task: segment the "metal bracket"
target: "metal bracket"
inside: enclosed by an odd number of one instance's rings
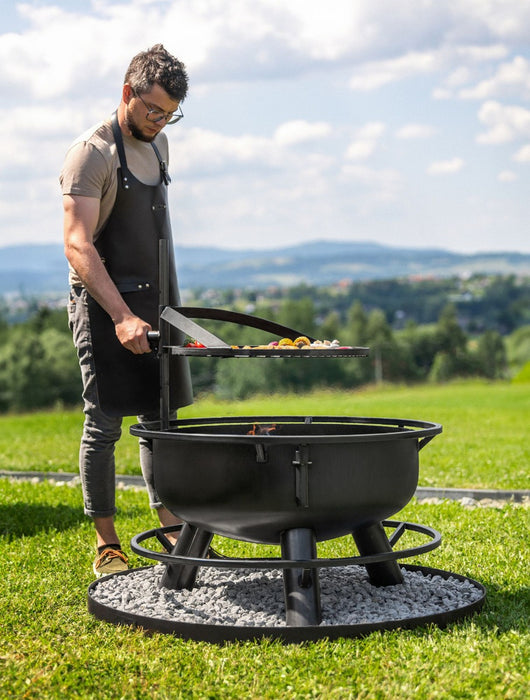
[[[265,445],[261,443],[257,443],[255,446],[256,454],[256,463],[268,463],[268,454]]]
[[[295,456],[292,463],[295,468],[295,497],[297,505],[304,508],[309,507],[309,467],[312,463],[309,458],[309,445],[299,445],[295,452]]]

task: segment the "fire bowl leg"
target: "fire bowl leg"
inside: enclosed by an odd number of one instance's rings
[[[319,625],[321,621],[320,586],[317,568],[310,569],[286,568],[283,572],[285,601],[286,607],[286,625],[291,626],[300,626]],[[283,559],[300,560],[316,559],[316,540],[313,530],[306,528],[296,528],[283,532],[281,538],[281,550]]]
[[[378,523],[356,529],[352,534],[358,549],[361,556],[391,552],[392,548],[382,524]],[[396,560],[365,564],[371,584],[375,586],[388,586],[403,583],[404,580],[402,572]]]
[[[198,528],[187,523],[182,526],[179,537],[171,552],[174,555],[202,558],[206,557],[213,535],[211,532]],[[166,564],[166,569],[160,581],[160,586],[173,590],[192,589],[194,585],[198,572],[199,567],[195,566],[180,564]]]

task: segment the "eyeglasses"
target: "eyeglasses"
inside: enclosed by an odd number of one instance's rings
[[[174,124],[181,120],[184,116],[180,106],[178,108],[176,113],[172,112],[166,113],[158,109],[151,108],[143,99],[136,91],[134,93],[142,102],[147,109],[146,120],[157,123],[164,119],[168,125]]]

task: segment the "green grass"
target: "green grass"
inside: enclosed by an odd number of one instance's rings
[[[524,438],[528,436],[530,421],[530,388],[529,384],[492,383],[472,381],[435,386],[369,388],[348,393],[325,391],[305,395],[263,396],[240,402],[217,401],[209,398],[202,399],[178,413],[181,418],[228,415],[303,415],[307,414],[364,416],[417,419],[442,423],[444,432],[423,449],[420,456],[420,486],[463,488],[527,489],[529,485],[530,441]],[[78,443],[82,424],[81,410],[0,416],[0,469],[76,472]],[[136,420],[126,419],[117,452],[117,472],[124,474],[139,474],[137,439],[128,433],[128,427]]]
[[[434,626],[410,631],[376,632],[362,638],[282,646],[278,641],[243,642],[220,646],[188,641],[102,622],[87,613],[86,592],[92,580],[91,569],[93,532],[90,522],[83,517],[80,487],[0,480],[0,698],[40,699],[71,698],[93,699],[202,699],[237,700],[248,698],[267,700],[310,698],[334,699],[429,700],[452,698],[487,700],[528,698],[529,679],[530,607],[528,564],[529,509],[510,504],[495,508],[466,508],[455,501],[434,505],[411,502],[399,516],[440,529],[445,539],[440,548],[411,561],[464,574],[482,582],[489,592],[482,612],[442,630]],[[118,492],[118,525],[124,541],[155,524],[147,507],[145,492],[123,491]],[[132,554],[132,565],[149,563]]]
[[[92,525],[83,515],[80,487],[0,479],[0,698],[152,699],[157,700],[324,699],[431,700],[453,698],[480,700],[526,700],[530,683],[530,581],[528,561],[530,521],[529,508],[508,503],[501,507],[469,508],[453,501],[434,504],[411,502],[396,518],[429,525],[443,533],[442,547],[410,561],[470,576],[487,586],[487,600],[481,613],[442,630],[434,626],[409,631],[375,632],[364,638],[289,645],[273,641],[236,643],[220,647],[103,623],[88,614],[86,600],[91,574],[94,535]],[[416,418],[443,423],[444,432],[421,451],[420,484],[443,487],[528,488],[530,393],[527,385],[471,382],[432,387],[366,389],[349,394],[324,392],[304,396],[258,397],[246,402],[230,403],[203,399],[180,413],[182,417],[226,415],[307,414]],[[75,472],[82,419],[80,411],[69,411],[0,417],[0,469]],[[117,524],[124,544],[134,535],[157,525],[144,492],[119,491]],[[118,452],[118,472],[138,473],[136,439],[127,433],[133,419],[127,419]],[[233,555],[259,554],[260,546],[220,541]],[[344,539],[318,545],[326,556],[344,556]],[[131,553],[133,567],[150,563]]]

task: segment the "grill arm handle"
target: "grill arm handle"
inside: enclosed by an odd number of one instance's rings
[[[283,337],[288,337],[293,340],[300,336],[305,336],[312,342],[316,339],[310,336],[305,333],[260,317],[224,309],[220,309],[205,307],[173,307],[182,317],[212,320],[228,322],[257,329]]]
[[[153,350],[158,352],[158,348],[160,339],[160,332],[158,331],[148,331],[147,334],[147,339],[150,345]]]

